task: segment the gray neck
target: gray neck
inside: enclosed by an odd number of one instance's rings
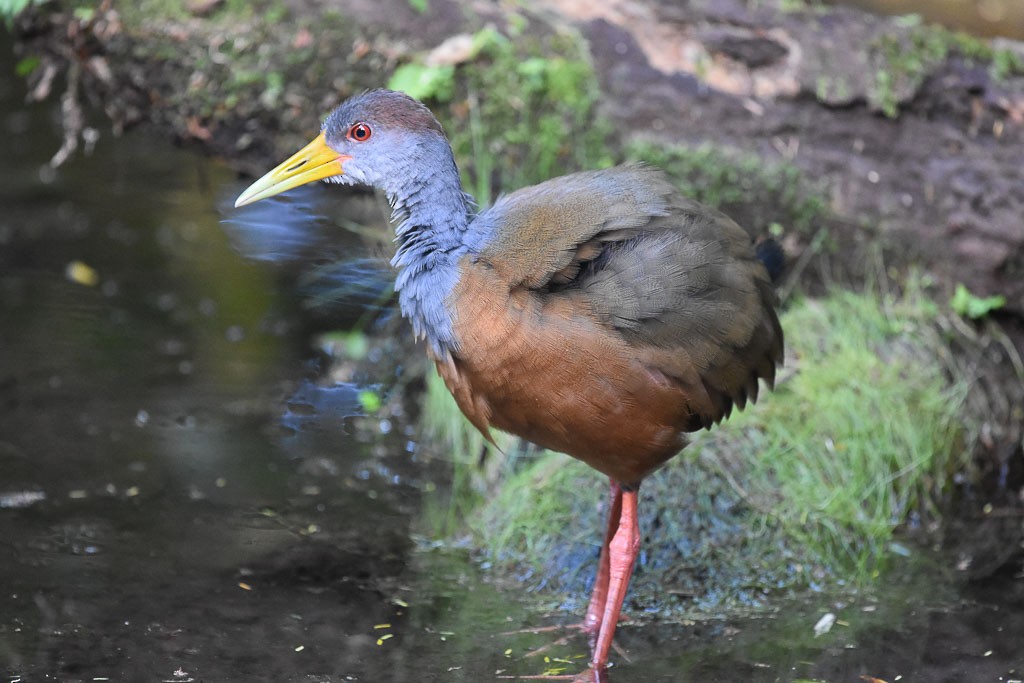
[[[398,270],[396,287],[403,316],[409,319],[417,337],[425,337],[435,357],[445,358],[458,351],[458,342],[454,335],[451,312],[446,305],[458,278],[458,260],[466,251],[464,240],[473,199],[463,192],[456,167],[453,160],[439,169],[435,167],[431,173],[413,177],[389,195],[396,227],[397,251],[391,262]]]

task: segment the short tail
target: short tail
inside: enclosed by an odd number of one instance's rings
[[[755,244],[755,252],[758,259],[765,267],[773,283],[778,282],[785,270],[786,264],[786,259],[784,251],[779,243],[771,238],[766,238]]]

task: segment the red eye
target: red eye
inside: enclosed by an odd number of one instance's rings
[[[371,138],[372,131],[369,125],[363,122],[359,122],[352,125],[349,130],[347,135],[348,139],[358,142],[364,142]]]

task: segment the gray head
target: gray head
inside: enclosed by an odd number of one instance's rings
[[[371,185],[384,191],[393,203],[404,204],[405,198],[420,191],[429,182],[458,183],[458,176],[450,146],[438,121],[426,106],[405,94],[388,90],[373,90],[350,98],[331,113],[323,123],[321,134],[301,150],[255,183],[237,199],[237,207],[319,179],[340,183]]]
[[[235,200],[238,207],[316,180],[340,183],[357,183],[375,186],[386,193],[395,211],[397,250],[392,262],[399,270],[396,286],[402,311],[409,318],[417,335],[426,337],[436,357],[443,357],[457,346],[452,332],[451,315],[444,303],[458,275],[454,264],[462,250],[472,199],[463,193],[452,151],[438,121],[423,104],[404,94],[386,90],[373,90],[347,100],[326,118],[320,134],[308,145],[254,183]]]
[[[329,147],[350,158],[343,163],[343,175],[329,178],[333,182],[357,182],[380,188],[390,197],[400,197],[405,194],[410,183],[417,184],[447,168],[454,168],[454,161],[450,147],[439,122],[425,105],[402,93],[386,90],[373,90],[351,98],[332,112],[323,123],[322,130]]]

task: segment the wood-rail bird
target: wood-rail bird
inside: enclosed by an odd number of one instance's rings
[[[489,440],[491,427],[510,432],[541,446],[573,456],[610,477],[609,517],[590,603],[582,626],[591,636],[592,660],[579,680],[601,680],[640,543],[636,500],[641,481],[686,446],[686,433],[710,427],[758,396],[759,378],[771,386],[783,355],[783,335],[774,309],[775,297],[768,272],[758,259],[749,234],[725,215],[682,196],[654,166],[626,165],[563,176],[507,194],[479,214],[463,188],[450,145],[436,117],[419,101],[395,91],[375,90],[352,97],[327,116],[316,139],[242,192],[234,205],[241,206],[316,180],[374,186],[385,193],[393,210],[397,250],[393,258],[399,304],[463,413]]]

